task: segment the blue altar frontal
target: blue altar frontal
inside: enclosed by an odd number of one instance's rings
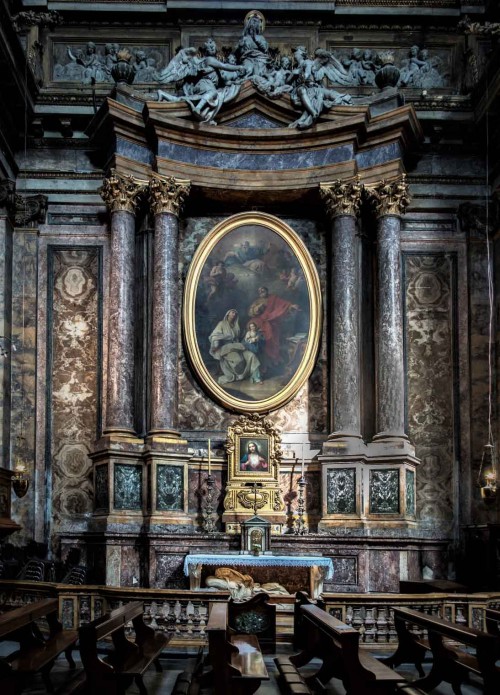
[[[219,567],[242,567],[246,566],[279,567],[306,567],[310,569],[309,575],[310,581],[310,591],[313,598],[317,598],[323,589],[323,579],[333,579],[333,564],[331,559],[323,556],[314,556],[252,555],[230,554],[187,554],[184,561],[184,574],[190,578],[190,586],[192,590],[200,589],[201,570],[204,565]]]

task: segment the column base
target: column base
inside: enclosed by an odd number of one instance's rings
[[[359,433],[341,432],[334,432],[328,436],[327,440],[323,445],[322,455],[327,457],[332,456],[335,458],[353,455],[362,455],[366,453],[366,444]]]
[[[405,433],[389,432],[382,432],[375,435],[370,443],[367,444],[367,449],[370,457],[377,457],[386,456],[393,457],[408,456],[415,457],[415,448],[408,438]]]
[[[110,427],[103,430],[103,436],[112,438],[117,437],[123,437],[135,439],[138,439],[136,432],[133,429],[124,427]]]

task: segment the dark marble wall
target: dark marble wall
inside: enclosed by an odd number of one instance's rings
[[[27,495],[20,500],[13,498],[13,518],[23,529],[12,537],[12,543],[23,544],[34,536],[34,522],[37,497],[35,470],[35,443],[36,433],[35,416],[36,390],[35,381],[37,353],[37,271],[38,243],[36,230],[16,229],[13,236],[12,285],[12,338],[16,346],[16,351],[11,354],[11,406],[10,421],[11,443],[11,460],[13,468],[19,460],[24,463],[32,481]]]

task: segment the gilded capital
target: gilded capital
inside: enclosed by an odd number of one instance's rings
[[[409,189],[405,173],[399,179],[391,181],[384,180],[367,190],[368,194],[374,206],[375,212],[378,217],[386,215],[394,215],[398,216],[403,215],[411,200]]]
[[[147,182],[137,179],[131,175],[124,175],[119,173],[112,169],[109,177],[105,179],[102,186],[98,191],[111,212],[122,211],[126,211],[135,214],[140,198],[147,189]]]
[[[174,177],[162,177],[154,175],[150,180],[149,186],[150,194],[150,204],[154,215],[162,213],[170,213],[178,217],[182,207],[190,191],[191,184],[189,180],[178,179]]]
[[[358,216],[360,212],[363,185],[357,176],[355,179],[347,181],[338,180],[327,183],[320,183],[320,194],[325,204],[328,215],[332,218],[343,215],[354,216]]]

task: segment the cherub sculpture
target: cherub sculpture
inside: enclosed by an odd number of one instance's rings
[[[203,46],[202,57],[198,57],[196,49],[191,47],[181,49],[163,71],[157,73],[157,80],[164,84],[169,84],[182,81],[182,96],[176,96],[162,90],[158,90],[158,100],[187,103],[196,117],[203,123],[216,124],[215,118],[223,104],[235,98],[239,92],[240,87],[239,83],[229,83],[224,78],[223,73],[244,73],[244,67],[220,61],[217,57],[217,47],[213,39],[208,39]]]
[[[315,52],[314,59],[308,58],[305,47],[299,46],[295,50],[294,54],[297,66],[293,71],[293,90],[291,96],[293,105],[298,109],[302,109],[303,113],[299,118],[289,126],[304,129],[309,127],[318,119],[322,112],[335,104],[347,104],[351,103],[350,95],[340,93],[323,85],[324,79],[327,78],[332,81],[349,80],[349,75],[338,59],[326,50],[318,48]]]

